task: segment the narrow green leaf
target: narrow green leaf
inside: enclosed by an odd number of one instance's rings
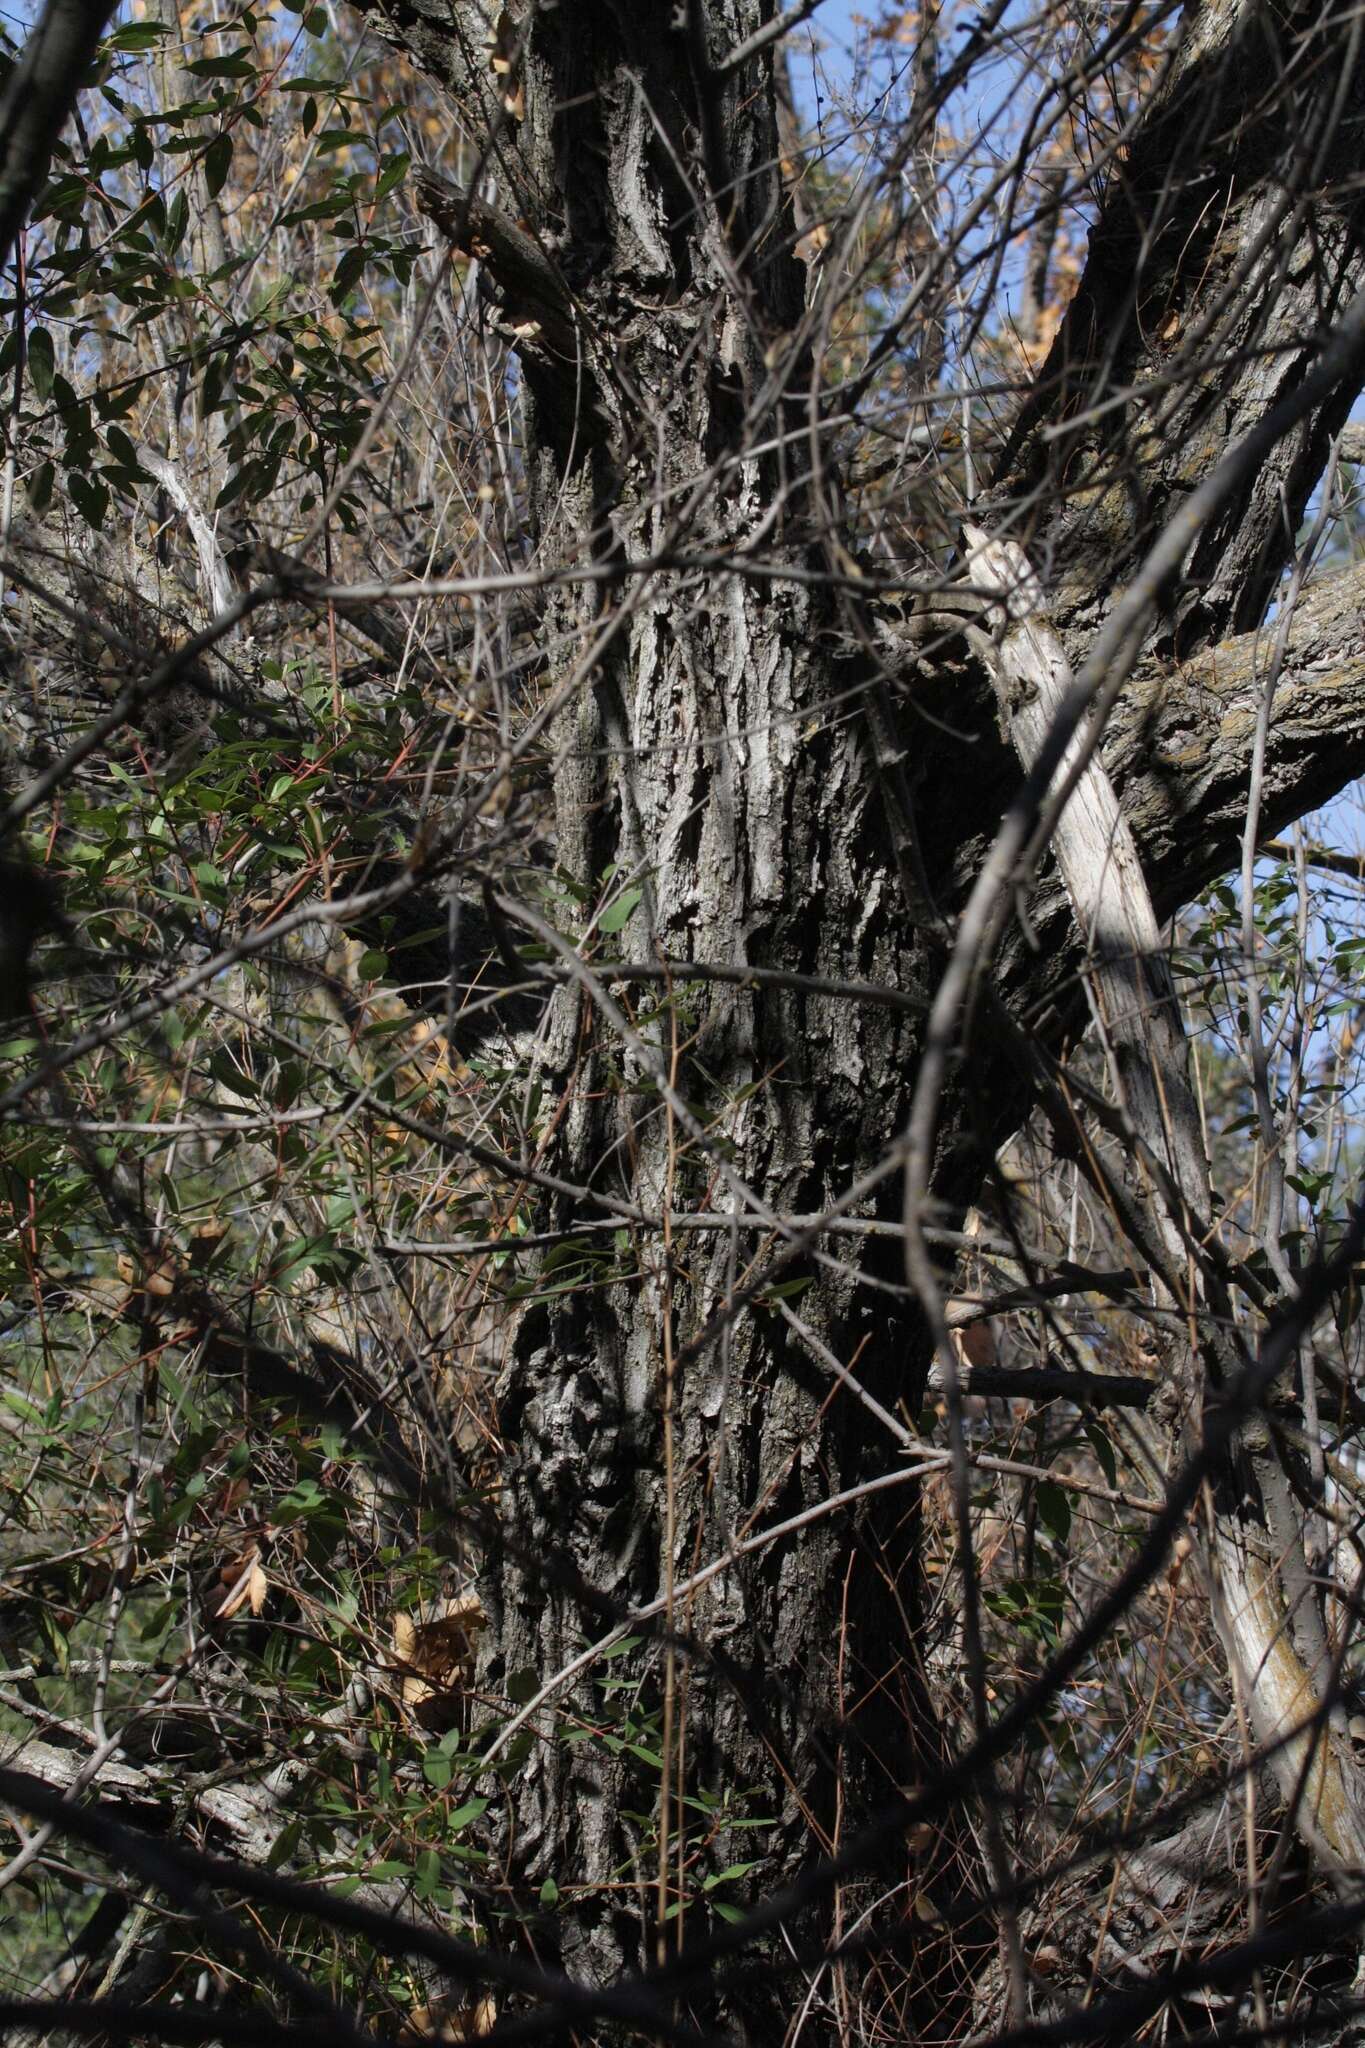
[[[409,152],[400,152],[388,162],[376,181],[374,198],[376,202],[383,199],[399,185],[406,176],[411,161]]]
[[[232,136],[225,131],[216,137],[205,151],[204,166],[207,189],[210,197],[216,197],[221,191],[226,181],[232,160],[234,144]]]
[[[1038,1483],[1036,1495],[1039,1514],[1046,1526],[1059,1541],[1066,1542],[1070,1532],[1072,1517],[1070,1501],[1065,1491],[1052,1481],[1043,1481]]]
[[[369,251],[363,244],[355,244],[344,253],[337,265],[329,296],[337,303],[349,292],[364,271]]]
[[[1117,1487],[1117,1467],[1114,1449],[1108,1434],[1102,1426],[1090,1421],[1086,1426],[1086,1433],[1108,1484],[1112,1487]]]
[[[108,488],[96,477],[88,477],[74,470],[68,473],[68,486],[73,502],[89,526],[97,532],[101,530],[109,502]]]
[[[281,1829],[272,1844],[266,1860],[266,1869],[275,1870],[292,1857],[296,1851],[302,1834],[302,1822],[295,1818]]]
[[[451,1813],[447,1821],[447,1831],[454,1832],[470,1824],[482,1816],[490,1803],[487,1797],[476,1797],[465,1802]]]
[[[256,66],[245,54],[239,52],[195,60],[185,67],[190,74],[203,78],[253,78],[257,75]]]
[[[45,327],[35,327],[28,336],[27,352],[29,373],[35,392],[45,402],[51,395],[55,370],[55,351],[51,334]]]
[[[28,480],[26,488],[29,505],[36,515],[46,511],[51,502],[55,477],[54,463],[45,460],[33,473]]]
[[[108,39],[108,48],[120,53],[134,53],[143,52],[154,47],[160,39],[172,33],[168,24],[148,22],[127,24],[116,29]]]

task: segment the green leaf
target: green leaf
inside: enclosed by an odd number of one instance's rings
[[[34,1612],[35,1624],[44,1641],[58,1672],[65,1676],[69,1668],[70,1652],[67,1637],[57,1626],[46,1607],[39,1605]]]
[[[277,1505],[276,1518],[282,1525],[325,1510],[330,1505],[329,1496],[310,1478],[304,1477],[291,1491],[281,1498]]]
[[[204,166],[207,189],[210,197],[216,197],[225,184],[231,164],[234,146],[232,136],[225,131],[217,136],[207,147],[204,158]]]
[[[1070,1534],[1072,1516],[1070,1499],[1064,1490],[1053,1481],[1042,1481],[1037,1485],[1036,1496],[1039,1515],[1052,1534],[1061,1542],[1065,1542]]]
[[[409,152],[399,152],[386,165],[376,182],[374,197],[376,203],[384,198],[402,182],[406,176],[411,160]]]
[[[454,1774],[451,1760],[437,1751],[429,1751],[424,1754],[422,1761],[423,1772],[427,1782],[436,1790],[445,1790],[451,1782]]]
[[[363,271],[369,254],[368,250],[363,244],[355,244],[344,253],[337,266],[329,294],[334,303],[339,303],[356,283]]]
[[[243,465],[229,477],[215,499],[215,509],[220,510],[228,506],[251,485],[254,476],[255,464],[248,463]]]
[[[465,1802],[448,1816],[446,1825],[449,1832],[456,1832],[481,1817],[491,1803],[487,1797],[476,1797]]]
[[[795,1277],[791,1280],[775,1284],[763,1290],[759,1298],[764,1305],[768,1306],[776,1302],[795,1299],[808,1289],[812,1282],[812,1275]]]
[[[1085,1426],[1087,1435],[1108,1484],[1116,1488],[1118,1483],[1116,1457],[1109,1435],[1102,1426],[1094,1422],[1088,1422]]]
[[[33,473],[27,481],[26,489],[29,505],[35,514],[41,514],[46,511],[51,502],[55,477],[54,463],[45,460]]]
[[[97,532],[101,530],[109,502],[109,489],[96,477],[89,477],[73,469],[68,474],[68,487],[73,502],[89,526]]]
[[[55,213],[62,213],[82,202],[85,196],[86,183],[83,177],[68,175],[54,180],[35,200],[31,218],[35,223]]]
[[[232,374],[234,360],[228,356],[215,356],[206,367],[202,388],[202,407],[207,416],[221,407],[225,390]]]
[[[244,53],[239,52],[195,60],[184,67],[193,76],[205,78],[253,78],[257,75],[254,63]]]
[[[553,1906],[558,1902],[560,1894],[557,1884],[553,1878],[547,1878],[542,1885],[539,1896],[540,1903],[544,1906]]]
[[[296,1852],[302,1833],[302,1821],[294,1819],[281,1829],[272,1844],[266,1860],[266,1870],[276,1870]]]
[[[45,402],[51,395],[55,370],[55,353],[52,335],[46,327],[35,327],[28,336],[27,350],[28,366],[35,393]]]
[[[108,39],[108,48],[120,53],[134,53],[143,52],[154,47],[160,39],[171,33],[169,25],[158,23],[129,23],[116,29]]]
[[[189,204],[187,196],[182,189],[176,196],[172,204],[163,233],[168,252],[174,254],[179,248],[189,225]]]
[[[608,907],[597,920],[599,931],[605,934],[613,934],[621,931],[640,902],[643,892],[642,887],[636,886],[624,890]]]
[[[116,425],[110,424],[106,429],[106,441],[110,452],[121,465],[137,474],[141,474],[135,445],[125,431]]]
[[[182,1610],[178,1601],[168,1600],[157,1605],[141,1623],[138,1629],[139,1638],[146,1643],[160,1638],[171,1625],[180,1617]]]

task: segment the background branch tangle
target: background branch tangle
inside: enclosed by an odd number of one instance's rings
[[[1365,373],[1362,15],[1294,4],[882,6],[850,42],[836,4],[446,5],[46,0],[0,89],[3,753],[0,759],[0,1260],[0,1797],[0,2025],[113,2037],[879,2041],[1341,2038],[1358,2015],[1365,1814],[1360,1711],[1359,986],[1365,942],[1351,785],[1365,763],[1356,405]]]

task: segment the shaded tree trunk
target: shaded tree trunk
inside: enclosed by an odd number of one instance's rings
[[[553,732],[558,860],[579,898],[569,934],[592,955],[588,911],[632,889],[641,902],[620,933],[620,958],[768,967],[928,996],[939,943],[907,917],[863,722],[844,709],[851,673],[808,478],[802,300],[766,61],[720,76],[711,68],[764,19],[751,0],[677,27],[667,7],[513,12],[516,69],[525,100],[509,202],[537,232],[542,335],[522,351],[535,433],[537,545],[563,564],[599,564],[602,580],[558,596],[546,624],[585,650]],[[625,1226],[614,1273],[580,1268],[581,1285],[528,1310],[499,1397],[510,1463],[504,1517],[518,1544],[489,1577],[490,1687],[549,1681],[602,1622],[535,1560],[563,1559],[620,1609],[648,1602],[766,1522],[790,1518],[888,1467],[895,1439],[855,1418],[826,1358],[850,1359],[877,1398],[913,1417],[928,1357],[915,1319],[861,1282],[867,1255],[798,1261],[786,1276],[807,1283],[788,1321],[776,1301],[704,1336],[758,1254],[781,1236],[771,1219],[814,1214],[840,1198],[904,1120],[918,1028],[913,1011],[799,993],[688,985],[646,1003],[602,975],[631,1026],[624,1034],[578,986],[560,1004],[547,1061],[554,1171],[650,1216],[702,1208],[736,1224],[676,1238]],[[659,1849],[659,1773],[562,1735],[603,1711],[596,1671],[537,1720],[542,1739],[515,1780],[508,1859],[519,1888],[555,1880],[576,1902],[566,1961],[604,1979],[675,1940],[679,1831],[686,1830],[687,1883],[756,1853],[766,1893],[942,1759],[917,1626],[913,1505],[903,1496],[889,1516],[829,1517],[678,1600],[670,1620],[703,1653],[676,1658],[650,1648],[632,1660],[645,1746],[666,1746],[668,1850]],[[712,548],[762,561],[762,575],[686,567]],[[958,1886],[958,1858],[929,1852],[916,1884]],[[793,1997],[781,1983],[759,1997],[767,2039]],[[889,1217],[899,1197],[889,1173],[857,1211]],[[676,1795],[724,1800],[709,1828]],[[461,235],[459,195],[445,194],[443,225]],[[566,1197],[548,1223],[564,1228],[584,1209]]]

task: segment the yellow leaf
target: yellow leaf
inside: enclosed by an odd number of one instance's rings
[[[268,1581],[259,1561],[259,1553],[251,1552],[249,1559],[245,1557],[225,1566],[219,1576],[224,1593],[214,1612],[216,1619],[230,1619],[249,1603],[253,1614],[260,1614],[268,1589]]]

